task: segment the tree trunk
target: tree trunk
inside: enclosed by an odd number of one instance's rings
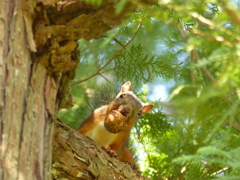
[[[79,54],[77,50],[77,40],[83,38],[88,40],[101,37],[103,33],[121,23],[126,18],[126,14],[133,8],[127,5],[120,14],[115,14],[114,4],[105,0],[100,7],[96,7],[77,0],[58,1],[54,0],[39,1],[9,0],[0,0],[0,78],[0,149],[1,153],[0,166],[0,179],[4,180],[27,179],[33,180],[36,179],[44,180],[51,179],[52,151],[54,127],[58,110],[63,107],[67,108],[71,106],[71,97],[69,91],[69,82],[74,76],[74,71],[78,63],[79,58]],[[71,137],[74,143],[71,142],[71,147],[63,146],[70,152],[64,152],[54,148],[54,155],[59,152],[58,157],[67,158],[68,153],[73,151],[78,153],[79,160],[83,163],[90,173],[87,177],[106,177],[96,173],[102,173],[100,166],[96,167],[93,159],[87,157],[84,149],[77,150],[80,144],[93,148],[96,146],[88,145],[84,142],[83,137],[77,136],[74,133],[66,137]],[[55,138],[65,136],[67,132],[62,132],[59,126],[57,126]],[[105,163],[110,158],[105,155],[98,158],[102,161],[106,158]],[[70,171],[64,171],[63,174],[67,172],[71,175],[77,173],[74,170]],[[55,168],[55,170],[63,171],[65,168]],[[122,170],[116,164],[110,165]],[[55,145],[62,141],[57,138]],[[61,167],[70,165],[62,163]],[[76,162],[68,160],[70,164]],[[86,175],[82,170],[82,177]],[[85,154],[80,157],[79,154]],[[80,158],[89,158],[84,160]],[[77,177],[81,176],[80,172]]]
[[[36,49],[31,28],[31,14],[33,9],[33,5],[16,0],[3,1],[0,2],[1,12],[1,36],[0,40],[1,44],[0,49],[1,56],[0,63],[0,72],[1,76],[0,83],[0,97],[1,137],[1,164],[0,179],[4,180],[23,179],[51,179],[51,173],[49,173],[51,166],[52,143],[53,138],[54,122],[56,111],[56,97],[59,85],[59,82],[54,81],[52,77],[47,72],[46,68],[35,61],[32,57],[31,51],[36,51]],[[25,11],[24,8],[29,8],[29,12]]]

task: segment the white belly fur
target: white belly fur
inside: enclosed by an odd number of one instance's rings
[[[95,128],[88,132],[86,135],[87,136],[94,140],[96,142],[101,146],[109,146],[116,138],[117,134],[110,133],[105,129],[104,124],[104,120],[100,121],[95,127]]]

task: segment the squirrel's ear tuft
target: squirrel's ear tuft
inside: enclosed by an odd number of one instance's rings
[[[129,81],[126,82],[126,83],[122,85],[120,93],[124,93],[132,90],[131,82]]]
[[[152,109],[154,105],[152,104],[144,104],[143,108],[142,113],[148,113],[150,110],[151,112],[151,108]]]

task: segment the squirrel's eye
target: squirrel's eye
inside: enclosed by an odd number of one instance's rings
[[[118,97],[122,98],[126,95],[124,94],[122,94]]]
[[[142,111],[139,111],[138,114],[139,117],[142,113]]]

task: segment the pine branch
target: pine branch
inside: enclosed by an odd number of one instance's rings
[[[200,61],[200,58],[199,54],[198,54],[196,49],[193,49],[191,52],[191,63],[190,61],[191,66],[195,65],[194,64],[194,60],[196,59],[196,61]],[[215,79],[212,75],[207,69],[206,67],[202,66],[201,68],[202,70],[210,80],[212,82],[216,81],[215,80]],[[187,42],[189,38],[189,37],[185,31],[181,28],[179,28],[181,34],[184,41],[187,43]],[[190,74],[192,82],[194,83],[195,81],[194,69],[191,67],[190,70]]]
[[[220,26],[211,20],[206,18],[200,14],[195,12],[187,11],[186,11],[182,8],[179,7],[181,6],[176,6],[176,7],[170,4],[165,4],[167,5],[160,4],[162,5],[157,7],[161,8],[160,7],[164,8],[165,11],[173,12],[177,14],[181,17],[181,15],[186,17],[190,17],[194,20],[198,21],[200,24],[204,24],[208,26],[211,29],[216,29],[222,33],[228,36],[232,36],[233,32],[226,28],[222,26]],[[152,15],[161,20],[167,24],[170,24],[178,28],[183,26],[181,21],[173,20],[169,20],[169,16],[164,16],[150,8],[149,9],[149,4],[135,0],[130,0],[131,3],[137,6]],[[209,40],[223,43],[227,46],[232,48],[236,40],[239,42],[240,38],[237,33],[236,36],[234,40],[227,40],[222,36],[218,36],[210,35],[204,32],[199,29],[191,28],[187,28],[188,31],[206,38]],[[239,25],[239,20],[236,12],[227,8],[224,9],[237,25]],[[157,5],[154,3],[152,3],[152,5]],[[181,18],[175,17],[179,19],[178,20]]]
[[[211,173],[211,176],[216,176],[218,174],[223,173],[223,172],[228,170],[229,168],[230,167],[225,167],[221,169],[216,172],[215,171],[212,175]]]
[[[92,78],[97,75],[100,75],[104,72],[101,72],[104,68],[108,66],[117,56],[118,58],[118,54],[119,56],[123,50],[124,51],[129,44],[133,41],[139,31],[141,27],[142,22],[140,22],[132,38],[124,45],[122,49],[118,50],[113,56],[114,57],[110,58],[108,62],[99,69],[98,68],[97,72],[86,78],[82,80],[80,80],[70,85],[73,86],[79,84],[88,80]]]
[[[143,53],[143,48],[139,45],[137,46],[132,46],[129,51],[125,51],[120,54],[115,60],[114,63],[114,67],[103,71],[104,73],[110,71],[115,71],[116,77],[118,79],[121,81],[129,79],[131,79],[137,82],[142,81],[146,82],[150,81],[156,76],[160,76],[166,78],[173,78],[177,77],[177,71],[178,73],[179,64],[175,65],[170,62],[165,60],[161,60],[160,57],[153,56],[151,57]]]

